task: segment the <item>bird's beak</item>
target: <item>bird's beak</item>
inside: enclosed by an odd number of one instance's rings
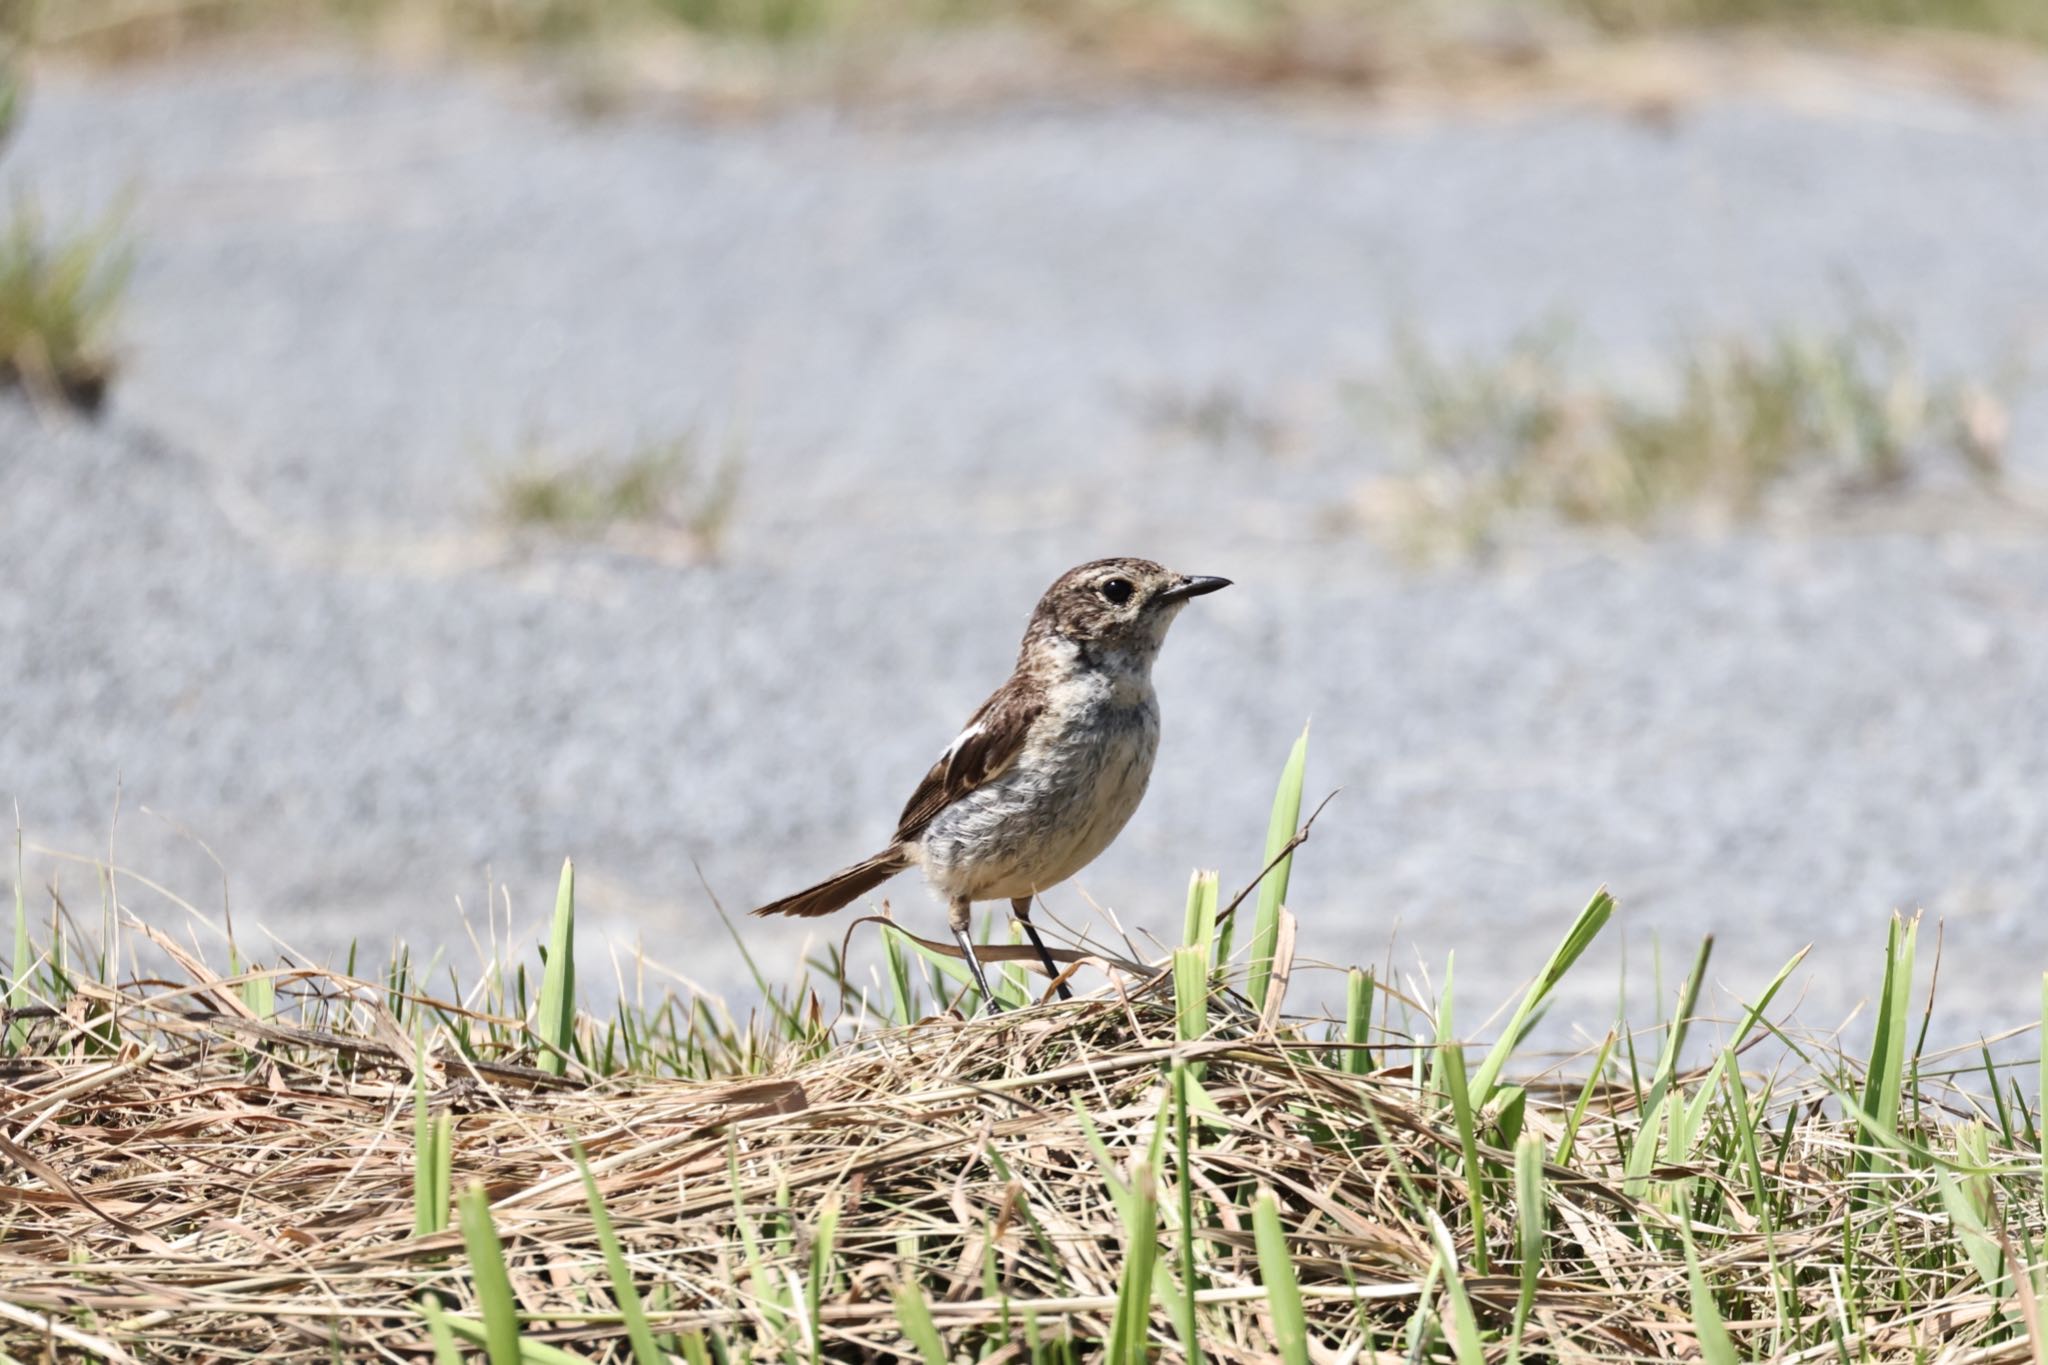
[[[1181,602],[1191,598],[1215,592],[1231,585],[1231,579],[1209,576],[1190,576],[1182,579],[1174,586],[1161,593],[1158,601],[1169,603]]]

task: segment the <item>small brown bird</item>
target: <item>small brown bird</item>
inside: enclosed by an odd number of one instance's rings
[[[905,805],[889,847],[815,885],[753,911],[755,915],[818,916],[834,912],[908,867],[921,866],[931,887],[948,901],[952,931],[990,1011],[998,1009],[968,935],[973,902],[1005,899],[1052,975],[1058,970],[1028,917],[1034,895],[1072,876],[1107,848],[1132,815],[1144,794],[1157,750],[1161,718],[1150,671],[1169,627],[1187,600],[1229,586],[1227,578],[1181,575],[1145,559],[1113,558],[1086,563],[1062,575],[1041,598],[1025,631],[1014,673],[979,708],[925,776]]]

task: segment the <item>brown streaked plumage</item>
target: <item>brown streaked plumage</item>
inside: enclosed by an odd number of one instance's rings
[[[915,839],[946,806],[1001,775],[1020,754],[1031,729],[1045,710],[1045,688],[1036,678],[1019,671],[980,706],[959,735],[925,775],[901,812],[894,838],[898,845]]]
[[[1114,839],[1143,796],[1156,750],[1160,716],[1149,672],[1168,627],[1186,601],[1229,585],[1225,579],[1176,574],[1147,559],[1117,558],[1086,563],[1061,576],[1041,598],[1027,626],[1013,675],[987,699],[924,777],[905,805],[889,847],[824,881],[753,911],[757,915],[815,916],[831,913],[915,864],[949,904],[951,928],[991,1009],[996,1008],[967,933],[974,901],[1007,899],[1050,973],[1058,973],[1028,916],[1033,896],[1084,867]]]

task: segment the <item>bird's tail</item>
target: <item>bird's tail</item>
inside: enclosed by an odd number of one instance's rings
[[[911,865],[911,859],[899,845],[842,870],[820,883],[751,911],[754,916],[784,915],[798,917],[815,917],[833,913]]]

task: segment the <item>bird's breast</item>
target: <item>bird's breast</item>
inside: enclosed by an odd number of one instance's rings
[[[1160,728],[1157,702],[1149,693],[1129,701],[1097,688],[1092,695],[1054,695],[1018,760],[997,779],[949,806],[928,828],[922,848],[927,872],[941,893],[990,900],[1027,896],[1065,880],[1097,857],[1121,831],[1143,799],[1158,747]]]

